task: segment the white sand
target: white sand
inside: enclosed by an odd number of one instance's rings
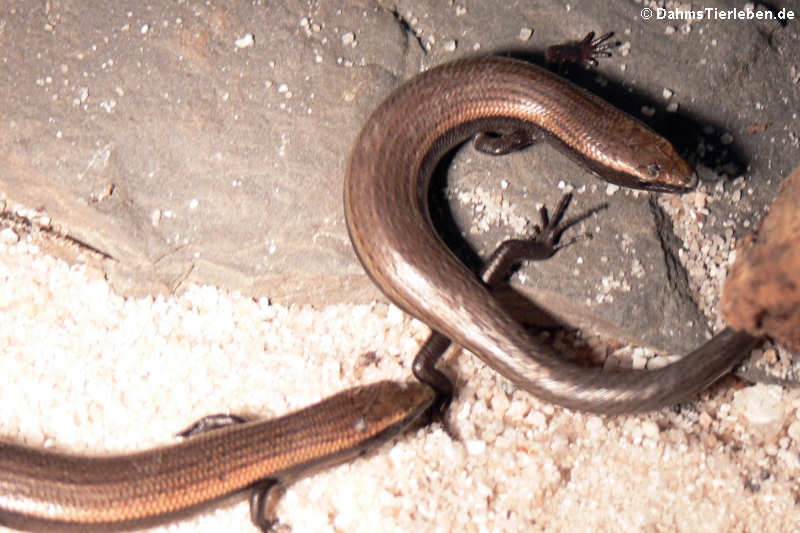
[[[437,424],[405,435],[365,459],[324,472],[290,486],[278,510],[282,522],[296,532],[457,531],[800,531],[800,458],[800,391],[770,387],[745,388],[731,379],[679,415],[669,410],[637,416],[606,418],[571,412],[539,401],[513,387],[467,352],[458,352],[445,363],[458,377],[459,394],[449,416],[462,441],[452,441]],[[0,390],[0,436],[31,445],[94,453],[139,449],[170,441],[174,433],[206,414],[226,411],[269,417],[305,406],[341,389],[381,379],[410,379],[410,359],[428,330],[393,307],[382,305],[286,308],[208,287],[193,287],[179,297],[136,300],[117,297],[98,273],[47,256],[23,240],[16,244],[0,244],[0,372],[4,378]],[[253,531],[245,500],[153,531]],[[376,357],[360,357],[374,350]]]

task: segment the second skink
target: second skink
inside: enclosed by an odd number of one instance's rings
[[[457,61],[434,68],[399,87],[372,113],[358,137],[350,155],[344,191],[345,214],[352,243],[366,271],[390,300],[440,333],[468,349],[514,383],[541,398],[571,408],[608,414],[646,410],[672,404],[704,389],[749,353],[756,340],[744,333],[726,329],[704,345],[677,362],[658,370],[609,372],[578,367],[559,360],[551,348],[533,338],[498,305],[484,285],[444,245],[431,224],[427,198],[431,173],[443,154],[478,133],[493,132],[522,139],[521,146],[542,138],[549,140],[601,178],[615,184],[652,191],[684,193],[697,182],[692,169],[663,137],[595,96],[544,69],[518,61],[494,56]]]
[[[263,513],[266,494],[272,484],[285,483],[318,469],[352,459],[389,440],[431,407],[435,395],[428,386],[417,382],[407,384],[384,381],[340,392],[318,403],[279,418],[231,425],[188,438],[183,442],[137,453],[89,457],[54,452],[0,441],[0,525],[31,531],[112,531],[141,528],[185,514],[235,492],[250,488],[254,490],[251,505],[252,520],[265,531],[272,521]]]

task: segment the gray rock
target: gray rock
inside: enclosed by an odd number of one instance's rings
[[[520,55],[594,31],[615,31],[626,46],[600,65],[601,87],[589,87],[639,118],[643,104],[656,110],[650,124],[714,173],[745,174],[752,192],[735,205],[717,201],[718,221],[729,208],[757,215],[797,160],[798,52],[797,28],[775,22],[749,23],[642,21],[630,2],[573,2],[567,11],[559,1],[498,7],[488,3],[456,5],[428,2],[327,7],[290,2],[216,7],[200,4],[118,2],[105,9],[78,2],[20,4],[6,12],[0,31],[2,42],[0,161],[0,196],[12,203],[44,210],[59,231],[101,253],[99,263],[119,291],[132,295],[178,291],[188,283],[208,283],[283,302],[311,303],[356,302],[380,296],[358,265],[347,238],[341,204],[342,181],[350,145],[370,111],[397,85],[428,66],[475,53],[513,52]],[[587,189],[576,197],[570,215],[607,201],[610,205],[577,227],[595,237],[565,248],[551,261],[526,266],[523,275],[543,299],[562,302],[561,313],[592,316],[641,342],[672,351],[688,349],[703,339],[707,329],[674,258],[680,245],[661,210],[646,195],[604,194],[605,186],[549,148],[538,147],[502,158],[479,157],[467,146],[456,155],[449,177],[452,209],[470,247],[483,252],[537,220],[537,203],[555,204],[560,180]],[[507,201],[515,229],[501,218],[474,225],[480,199]],[[665,88],[670,91],[678,112],[666,113]],[[725,231],[721,222],[703,227],[709,236]],[[481,198],[466,194],[482,186]],[[598,73],[582,77],[596,83]]]

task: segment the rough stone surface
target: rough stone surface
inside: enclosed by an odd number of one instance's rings
[[[624,2],[523,2],[503,8],[481,2],[282,2],[227,4],[122,1],[102,6],[84,1],[13,2],[2,8],[0,94],[5,104],[0,109],[0,200],[45,214],[54,230],[101,253],[95,259],[121,295],[181,292],[189,282],[207,283],[284,303],[363,302],[380,296],[357,263],[345,230],[341,204],[342,182],[349,146],[369,112],[397,85],[427,67],[475,53],[510,53],[537,61],[546,45],[582,37],[586,32],[614,30],[624,45],[594,73],[570,72],[575,80],[663,133],[703,171],[703,178],[724,181],[744,175],[747,193],[737,203],[726,196],[713,204],[701,232],[703,242],[721,236],[729,243],[749,219],[755,220],[797,158],[797,26],[768,20],[742,24],[720,21],[642,21],[639,6]],[[524,234],[536,220],[536,204],[556,202],[560,181],[579,190],[572,212],[607,201],[611,204],[583,226],[595,239],[568,247],[552,261],[522,270],[523,286],[539,291],[539,304],[559,297],[577,310],[560,313],[593,316],[595,328],[608,323],[646,345],[669,351],[683,351],[703,340],[708,329],[679,260],[681,246],[657,203],[620,191],[608,198],[604,185],[549,148],[539,147],[503,158],[480,158],[467,146],[457,156],[449,180],[451,207],[468,247],[481,253],[491,250],[502,236]],[[730,212],[738,219],[732,228],[721,225]]]

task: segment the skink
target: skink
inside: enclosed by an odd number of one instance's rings
[[[65,454],[4,442],[0,443],[0,525],[26,530],[114,531],[144,527],[184,514],[243,489],[256,487],[250,508],[258,525],[264,529],[271,523],[259,508],[270,483],[286,483],[311,471],[351,459],[388,440],[409,425],[431,406],[435,395],[428,386],[417,382],[405,384],[385,381],[347,390],[291,414],[274,419],[230,425],[191,437],[179,443],[137,453],[90,457]]]
[[[552,142],[600,178],[619,185],[653,191],[684,193],[697,183],[693,171],[668,142],[641,123],[584,90],[537,66],[506,58],[484,57],[457,61],[428,70],[395,90],[370,116],[356,140],[349,159],[344,191],[344,209],[349,233],[356,253],[368,274],[390,300],[443,336],[465,347],[519,387],[543,399],[574,409],[610,414],[648,410],[676,403],[706,388],[748,354],[758,340],[727,328],[679,361],[657,370],[610,372],[577,367],[558,359],[552,348],[529,336],[496,302],[482,282],[449,251],[437,235],[430,220],[427,196],[431,172],[445,153],[476,134],[497,133],[523,146],[542,138]]]

